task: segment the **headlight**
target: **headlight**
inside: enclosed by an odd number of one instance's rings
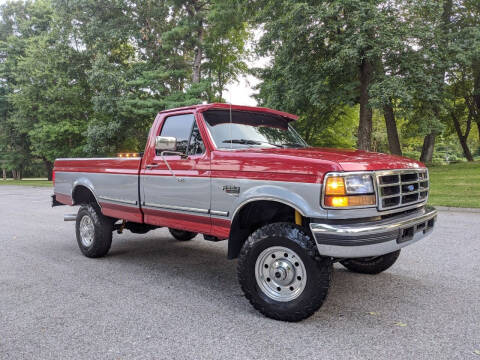
[[[353,207],[372,206],[376,204],[376,199],[372,176],[369,174],[359,174],[345,175],[327,175],[325,180],[323,204],[327,207],[340,208]]]
[[[352,175],[344,177],[345,182],[346,194],[370,194],[374,193],[373,183],[371,175]]]

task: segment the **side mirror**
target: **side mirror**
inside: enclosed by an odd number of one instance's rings
[[[175,137],[157,136],[155,142],[155,149],[159,151],[176,151],[177,147],[177,141]]]

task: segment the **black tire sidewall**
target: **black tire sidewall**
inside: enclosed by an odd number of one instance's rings
[[[195,237],[196,237],[198,233],[181,230],[170,228],[169,227],[169,231],[172,236],[177,240],[182,241],[187,241],[191,240]]]
[[[397,251],[380,256],[377,257],[369,261],[362,258],[356,259],[349,259],[341,260],[340,263],[345,267],[351,271],[354,272],[373,275],[378,274],[390,268],[396,262],[399,257],[401,249]]]
[[[240,255],[238,274],[242,289],[252,305],[267,316],[280,320],[293,321],[299,321],[313,314],[321,305],[326,297],[331,277],[331,261],[325,258],[321,259],[316,250],[316,245],[311,243],[310,237],[301,229],[295,225],[287,223],[271,224],[299,230],[295,239],[290,235],[263,234],[259,236],[259,232],[254,232],[245,243]],[[284,302],[275,300],[266,295],[258,285],[255,274],[255,267],[258,256],[266,249],[275,246],[280,246],[288,248],[295,252],[303,262],[307,275],[306,285],[302,293],[293,300]],[[273,232],[276,227],[272,227]]]
[[[81,251],[85,256],[93,258],[104,256],[109,251],[112,240],[113,220],[104,216],[98,206],[89,204],[87,205],[82,205],[77,213],[76,224],[76,236],[78,245]],[[87,247],[82,244],[80,232],[80,225],[81,219],[85,216],[89,216],[94,226],[94,237],[91,245]]]
[[[251,248],[250,255],[247,260],[247,275],[249,278],[249,283],[251,290],[260,300],[270,304],[284,311],[290,311],[291,309],[301,305],[305,298],[310,298],[313,288],[313,284],[317,283],[316,275],[316,266],[310,258],[304,254],[305,250],[288,239],[281,237],[271,237],[273,238],[268,238],[258,243]],[[288,248],[295,252],[300,257],[304,264],[307,274],[307,282],[304,290],[298,297],[290,301],[286,302],[277,301],[269,297],[262,291],[257,282],[255,274],[255,266],[259,255],[266,249],[275,246],[280,246]]]

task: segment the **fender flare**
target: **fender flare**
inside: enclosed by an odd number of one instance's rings
[[[236,206],[231,218],[232,222],[244,206],[252,202],[259,201],[271,201],[281,203],[291,207],[299,212],[302,216],[307,217],[311,211],[310,207],[305,199],[299,195],[287,189],[277,185],[261,185],[256,187],[252,187],[241,195],[238,201],[238,205]]]
[[[72,203],[75,205],[74,195],[76,190],[79,186],[82,186],[88,189],[92,194],[95,199],[95,200],[100,207],[102,206],[101,205],[95,193],[93,184],[88,178],[84,177],[80,177],[73,182],[71,195],[72,197]]]

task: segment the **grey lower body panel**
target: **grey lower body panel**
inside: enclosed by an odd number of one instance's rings
[[[358,258],[363,257],[378,256],[393,252],[411,244],[429,235],[433,229],[436,220],[437,212],[433,207],[426,207],[404,216],[394,217],[388,219],[376,221],[360,223],[339,224],[331,223],[311,223],[310,228],[317,244],[320,255],[340,258]]]

